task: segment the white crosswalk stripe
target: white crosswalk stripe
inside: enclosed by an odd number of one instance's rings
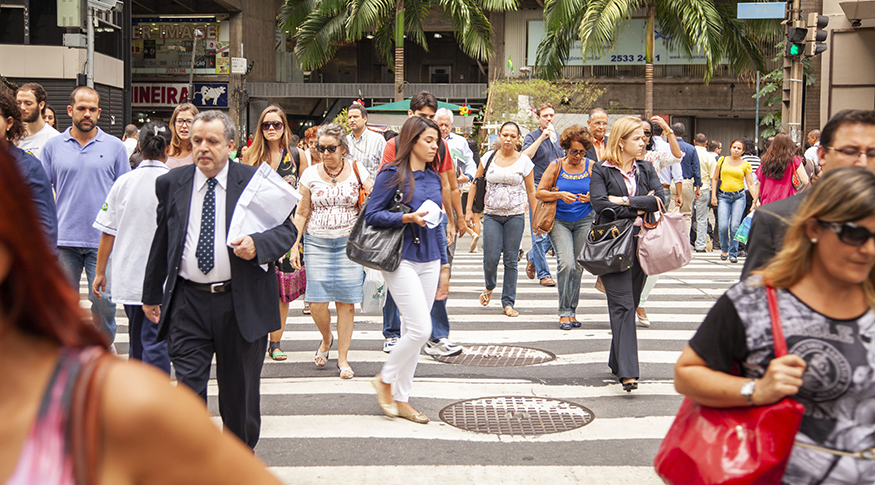
[[[450,340],[463,345],[488,344],[531,347],[555,354],[557,359],[539,365],[516,367],[471,367],[442,363],[422,354],[411,396],[411,404],[432,419],[426,426],[382,417],[368,381],[379,370],[388,355],[382,352],[382,315],[357,313],[349,360],[357,375],[353,380],[340,380],[335,369],[336,345],[331,351],[329,365],[319,369],[312,362],[320,337],[310,315],[302,315],[303,301],[292,302],[282,341],[288,361],[276,363],[266,356],[261,387],[263,417],[261,439],[256,451],[285,483],[325,483],[336,479],[361,483],[420,483],[447,480],[464,483],[525,483],[550,481],[563,483],[634,484],[662,483],[652,470],[652,458],[681,401],[672,384],[673,364],[719,295],[736,282],[742,265],[719,260],[719,253],[695,254],[693,262],[681,270],[661,276],[646,305],[653,327],[637,329],[641,375],[640,388],[631,394],[624,393],[606,366],[611,335],[605,296],[594,288],[596,277],[584,274],[577,317],[583,327],[568,332],[558,329],[557,291],[525,276],[525,258],[520,262],[516,304],[520,317],[508,318],[501,311],[502,264],[492,302],[484,309],[477,300],[483,287],[482,252],[466,253],[470,239],[464,238],[455,259],[448,310],[451,324]],[[493,396],[534,396],[568,401],[589,408],[595,417],[587,426],[568,431],[531,437],[483,434],[462,430],[440,420],[440,410],[455,402]],[[119,306],[117,346],[123,354],[128,348],[127,323]],[[208,387],[210,409],[217,415],[217,387],[213,379]],[[547,258],[555,272],[555,258]],[[83,278],[83,301],[87,289]]]

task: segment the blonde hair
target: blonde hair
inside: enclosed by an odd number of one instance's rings
[[[279,105],[272,104],[263,110],[259,118],[252,145],[248,148],[244,154],[243,161],[244,164],[257,167],[269,160],[270,154],[270,149],[261,127],[261,125],[268,113],[276,113],[283,124],[282,134],[280,140],[280,148],[290,151],[289,142],[291,134],[286,115]]]
[[[875,215],[875,174],[861,167],[848,167],[827,172],[809,191],[792,220],[783,241],[783,247],[767,266],[752,273],[762,275],[764,283],[780,289],[789,288],[801,280],[810,270],[815,246],[806,233],[807,226],[810,220],[840,223],[858,221]],[[861,285],[869,306],[875,308],[875,267]],[[769,210],[766,205],[761,211]]]
[[[626,140],[636,129],[642,129],[642,121],[639,117],[625,116],[614,122],[611,128],[605,155],[605,160],[616,165],[621,165],[621,158],[620,140]]]
[[[169,122],[170,129],[172,134],[169,157],[175,157],[181,154],[183,147],[183,141],[179,136],[176,129],[175,124],[176,119],[180,113],[187,111],[191,112],[193,116],[195,116],[200,113],[197,107],[190,103],[182,103],[175,108]],[[190,151],[192,147],[190,138],[184,142]],[[189,125],[189,133],[191,133],[191,125]]]

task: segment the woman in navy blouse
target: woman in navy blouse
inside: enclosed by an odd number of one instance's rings
[[[433,121],[419,117],[411,117],[404,124],[399,135],[395,160],[385,165],[376,177],[372,194],[364,215],[368,224],[380,227],[405,227],[401,262],[396,272],[382,272],[389,291],[393,296],[402,316],[401,338],[393,349],[380,374],[376,375],[372,383],[377,391],[377,400],[383,412],[390,417],[398,416],[425,425],[429,420],[426,415],[417,411],[408,403],[409,395],[421,348],[431,334],[432,328],[430,312],[438,285],[440,268],[448,262],[440,251],[438,235],[439,226],[427,227],[425,218],[430,211],[418,209],[429,200],[439,207],[442,201],[441,180],[437,170],[437,156],[440,139],[439,128]],[[403,191],[402,202],[413,209],[411,213],[389,212],[399,185]]]

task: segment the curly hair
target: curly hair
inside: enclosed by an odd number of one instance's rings
[[[563,130],[563,131],[559,138],[559,144],[566,151],[570,149],[572,142],[579,142],[584,146],[584,150],[589,150],[592,145],[592,137],[587,127],[580,125],[573,125]]]
[[[8,142],[16,142],[24,136],[25,130],[22,120],[20,111],[15,100],[10,95],[5,92],[0,92],[0,113],[5,120],[10,117],[13,119],[11,124],[8,125],[5,137]]]

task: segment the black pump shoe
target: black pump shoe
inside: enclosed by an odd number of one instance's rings
[[[637,380],[632,380],[621,384],[623,385],[623,390],[629,393],[631,393],[632,390],[636,390],[638,388],[638,384]]]

